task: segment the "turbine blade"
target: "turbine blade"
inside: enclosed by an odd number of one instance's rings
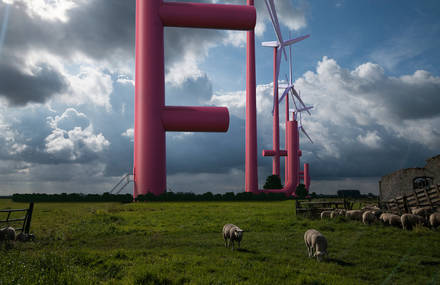
[[[293,47],[289,46],[289,70],[290,74],[288,75],[290,75],[289,79],[290,79],[289,83],[292,84],[293,82],[293,71],[292,54],[292,48]],[[290,32],[289,35],[290,37]]]
[[[294,95],[303,106],[305,108],[306,106],[298,94],[294,88],[292,88],[292,91]],[[307,111],[309,114],[310,115],[312,114],[307,110]]]
[[[304,35],[306,36],[302,36],[294,39],[288,40],[287,41],[282,43],[283,46],[289,46],[296,43],[301,41],[311,36],[309,35]]]
[[[270,5],[274,22],[274,27],[276,31],[277,38],[281,45],[282,45],[283,41],[279,23],[276,11],[275,6],[273,2],[273,0],[268,0]]]
[[[265,0],[266,8],[267,6],[268,11],[272,24],[274,30],[279,43],[281,43],[278,33],[276,21],[275,22],[274,15],[272,9],[272,5],[270,4],[270,0]]]
[[[300,127],[303,133],[305,134],[312,144],[313,144],[313,141],[312,140],[305,130],[302,126],[301,124],[301,127]]]
[[[267,42],[262,42],[262,46],[269,47],[278,47],[279,45],[280,44],[276,41],[265,41]]]

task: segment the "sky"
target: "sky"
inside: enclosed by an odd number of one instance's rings
[[[358,189],[365,193],[377,193],[380,177],[401,168],[423,167],[426,159],[440,153],[440,2],[434,0],[414,1],[275,0],[284,39],[310,34],[309,38],[293,46],[294,83],[306,104],[315,106],[310,115],[303,116],[302,124],[314,141],[313,145],[301,134],[300,142],[302,152],[301,163],[310,163],[311,193],[334,193],[339,189]],[[102,193],[110,190],[119,179],[133,168],[135,0],[0,0],[0,195],[19,193],[60,193],[65,192]],[[246,32],[199,29],[165,28],[166,105],[227,106],[230,114],[230,125],[227,133],[167,133],[167,187],[174,192],[217,193],[244,191],[245,130],[245,40]],[[272,159],[260,156],[261,150],[272,148],[273,49],[261,46],[262,41],[272,41],[276,38],[263,0],[255,0],[257,12],[256,39],[256,61],[259,187],[271,173]],[[192,2],[244,4],[245,0],[201,0]],[[280,112],[280,142],[284,145],[284,112]],[[288,70],[288,63],[282,60],[280,76],[280,85]],[[122,193],[132,193],[131,185]]]

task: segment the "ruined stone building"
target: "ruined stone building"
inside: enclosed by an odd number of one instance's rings
[[[401,169],[387,175],[383,176],[379,182],[380,201],[385,201],[396,198],[395,197],[413,193],[414,189],[429,187],[433,185],[440,184],[440,154],[426,160],[426,165],[421,168],[411,168]]]

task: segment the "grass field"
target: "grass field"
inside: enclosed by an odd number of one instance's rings
[[[17,243],[12,251],[0,250],[0,284],[214,284],[440,284],[440,232],[422,228],[409,232],[380,225],[366,226],[359,223],[340,220],[322,221],[296,217],[293,201],[274,202],[167,202],[120,204],[116,203],[36,203],[30,232],[36,234],[37,242]],[[323,232],[329,242],[329,260],[319,263],[314,259],[309,259],[303,238],[304,232],[311,227]],[[245,230],[241,251],[232,251],[224,247],[221,231],[224,223],[233,223]],[[27,204],[14,203],[9,200],[0,199],[0,209],[11,208],[26,208]]]

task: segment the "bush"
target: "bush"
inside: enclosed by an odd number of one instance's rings
[[[263,187],[265,189],[282,189],[283,187],[282,183],[281,185],[281,180],[279,176],[277,175],[272,175],[268,176],[265,183]]]

